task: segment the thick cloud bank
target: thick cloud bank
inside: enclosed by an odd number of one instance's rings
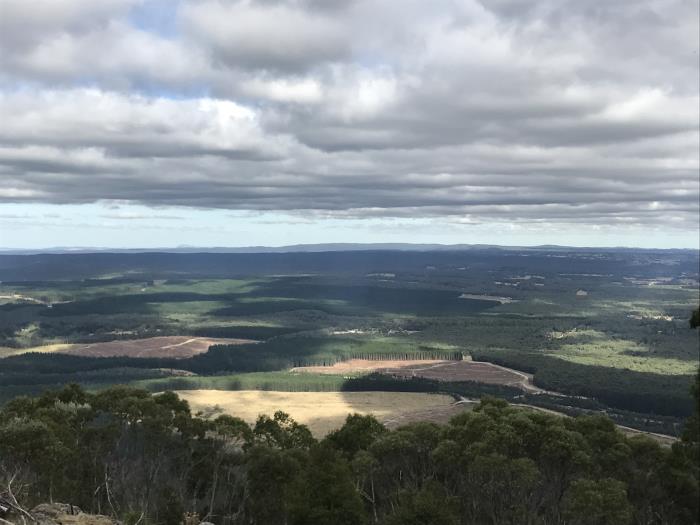
[[[698,3],[681,0],[520,1],[322,0],[145,0],[0,0],[0,202],[82,203],[109,200],[159,206],[296,211],[334,217],[449,217],[466,223],[496,220],[559,223],[653,225],[689,231],[698,230],[699,146]]]

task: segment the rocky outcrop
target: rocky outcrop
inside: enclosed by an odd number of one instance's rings
[[[122,525],[121,522],[107,516],[83,513],[81,509],[73,505],[57,503],[41,504],[29,511],[37,525]]]

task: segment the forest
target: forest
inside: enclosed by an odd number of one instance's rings
[[[91,395],[75,384],[34,398],[20,397],[6,404],[0,412],[0,497],[11,509],[6,521],[45,501],[69,502],[88,512],[113,516],[129,524],[180,525],[187,515],[190,523],[285,525],[339,525],[382,524],[390,525],[527,524],[689,524],[698,522],[698,377],[694,389],[694,410],[681,440],[668,449],[644,436],[624,437],[608,418],[599,415],[568,418],[521,410],[495,398],[484,398],[474,410],[455,417],[444,426],[421,421],[389,431],[371,416],[349,415],[344,425],[320,440],[282,411],[249,425],[231,414],[202,419],[171,391],[156,395],[129,387],[114,387]]]
[[[410,383],[382,377],[382,389],[439,391],[458,396],[470,391],[470,398],[492,395],[570,414],[608,413],[617,423],[677,436],[693,408],[687,394],[698,365],[698,331],[688,329],[688,319],[699,301],[697,251],[521,249],[476,248],[462,251],[368,251],[316,253],[220,254],[164,253],[0,255],[0,404],[20,395],[35,395],[74,382],[92,393],[121,383],[158,392],[165,389],[276,389],[294,391],[319,391],[378,388],[379,380],[298,376],[290,372],[293,367],[331,364],[351,359],[434,360],[473,360],[497,364],[531,374],[533,385],[558,395],[535,395],[479,383]],[[77,350],[105,342],[137,345],[154,337],[214,338],[207,352],[179,357],[135,352],[103,356]],[[233,344],[220,338],[244,339]]]

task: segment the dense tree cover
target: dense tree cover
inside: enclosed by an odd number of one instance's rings
[[[260,340],[265,340],[269,338],[292,333],[297,331],[295,328],[270,326],[247,326],[204,326],[192,329],[191,334],[195,336],[221,338],[236,338]]]
[[[379,373],[373,373],[367,375],[346,379],[342,385],[342,391],[379,391],[402,392],[417,392],[440,393],[451,395],[458,399],[462,397],[474,399],[478,399],[484,396],[496,396],[504,399],[513,400],[524,396],[521,389],[504,385],[482,383],[471,381],[441,381],[419,377],[400,377]]]
[[[440,250],[412,251],[382,250],[269,253],[96,253],[72,254],[0,255],[0,277],[1,281],[60,280],[94,278],[123,273],[127,270],[136,270],[141,279],[167,278],[236,277],[243,275],[262,275],[312,273],[345,273],[398,272],[425,273],[427,266],[443,269],[451,269],[457,273],[466,266],[472,269],[511,268],[528,273],[547,275],[562,273],[608,275],[612,277],[631,276],[674,276],[679,273],[697,274],[698,262],[698,251],[641,250],[613,248],[609,249],[567,248],[548,247],[534,248],[473,247],[469,249],[449,251]],[[668,260],[675,261],[675,265],[667,264]]]
[[[520,410],[495,399],[484,399],[473,411],[460,414],[446,425],[414,423],[390,432],[370,416],[349,415],[345,425],[318,442],[306,428],[279,411],[272,417],[261,416],[253,426],[227,414],[208,421],[192,415],[186,403],[171,392],[153,396],[146,392],[122,386],[90,395],[75,385],[35,398],[16,398],[0,411],[0,493],[9,491],[25,508],[46,500],[71,502],[85,509],[120,517],[129,523],[176,524],[187,511],[218,524],[305,525],[369,524],[396,525],[522,524],[690,524],[698,521],[698,431],[690,428],[683,441],[667,449],[644,437],[626,438],[603,416],[565,418]]]
[[[536,352],[522,352],[506,350],[473,351],[473,359],[487,361],[535,374],[532,381],[539,387],[576,396],[592,397],[610,406],[627,410],[665,415],[686,417],[692,413],[692,404],[687,395],[688,386],[692,383],[692,376],[655,374],[600,366],[584,365],[570,362]]]

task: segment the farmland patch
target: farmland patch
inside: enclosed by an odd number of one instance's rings
[[[286,412],[298,422],[307,425],[315,436],[321,437],[342,426],[348,414],[357,413],[365,415],[372,414],[380,421],[392,422],[405,415],[426,412],[452,406],[453,400],[450,396],[433,394],[384,392],[292,392],[193,390],[176,392],[179,396],[189,402],[193,412],[202,411],[209,413],[223,412],[241,418],[253,424],[259,415],[264,414],[271,416],[278,410]]]

